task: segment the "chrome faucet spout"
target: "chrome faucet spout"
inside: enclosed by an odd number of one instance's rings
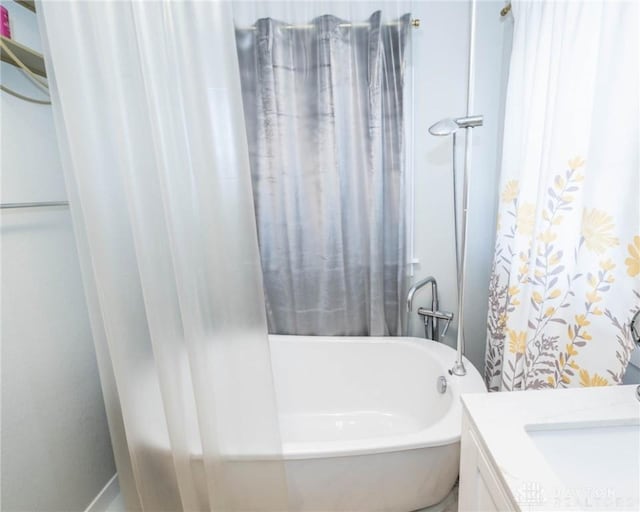
[[[407,311],[412,313],[413,309],[413,299],[416,292],[426,285],[431,284],[432,290],[432,301],[433,311],[437,310],[438,304],[438,295],[437,282],[433,276],[428,276],[412,286],[409,291],[407,297]]]

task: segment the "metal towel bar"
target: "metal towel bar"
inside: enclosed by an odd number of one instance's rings
[[[29,208],[56,207],[69,205],[68,201],[52,201],[48,202],[30,202],[8,203],[0,203],[0,209],[6,209]]]

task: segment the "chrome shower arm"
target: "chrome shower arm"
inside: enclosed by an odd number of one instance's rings
[[[475,116],[462,117],[455,119],[456,124],[461,128],[471,128],[478,127],[483,125],[483,115],[473,115]]]

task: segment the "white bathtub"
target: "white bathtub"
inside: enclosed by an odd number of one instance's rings
[[[467,360],[467,375],[461,378],[447,373],[455,358],[455,351],[446,345],[419,338],[402,338],[270,336],[270,342],[283,445],[283,455],[289,493],[290,510],[320,512],[346,511],[368,512],[387,511],[408,512],[436,504],[446,497],[458,477],[461,427],[460,394],[464,392],[486,392],[481,376]],[[199,475],[201,491],[206,495],[201,455],[193,454],[194,474]],[[447,387],[444,393],[439,393],[437,383],[440,376],[446,377]],[[170,457],[170,451],[165,447],[163,456]]]
[[[468,373],[465,377],[451,376],[448,371],[455,359],[455,351],[443,344],[416,338],[303,337],[271,336],[273,366],[289,488],[293,509],[308,511],[413,511],[439,502],[450,492],[458,476],[461,423],[460,394],[464,392],[485,392],[481,376],[470,363],[466,362]],[[441,375],[447,379],[447,390],[442,394],[438,392],[437,380]]]

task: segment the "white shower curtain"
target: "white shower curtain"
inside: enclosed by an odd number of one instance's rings
[[[38,7],[54,111],[96,343],[119,472],[129,511],[287,510],[286,480],[279,456],[281,448],[271,370],[258,248],[233,23],[228,2],[41,2]],[[255,464],[238,458],[250,453]],[[116,393],[108,387],[113,376]]]
[[[551,2],[512,0],[515,23],[506,112],[500,209],[493,276],[491,280],[485,377],[489,390],[532,389],[619,384],[632,351],[629,321],[640,306],[640,104],[639,3],[632,1]]]

